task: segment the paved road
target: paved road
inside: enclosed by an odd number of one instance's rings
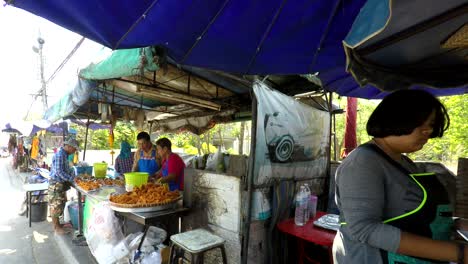
[[[46,264],[55,263],[60,264],[65,262],[63,257],[57,246],[50,220],[36,223],[33,222],[31,228],[28,227],[28,220],[26,217],[17,215],[24,196],[21,178],[18,173],[13,170],[11,166],[11,158],[0,158],[0,263],[4,264],[29,263]]]

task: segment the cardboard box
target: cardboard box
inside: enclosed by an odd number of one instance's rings
[[[170,247],[165,247],[160,250],[162,262],[160,263],[165,264],[169,264],[170,251]]]

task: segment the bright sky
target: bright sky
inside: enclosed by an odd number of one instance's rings
[[[80,40],[81,36],[76,34],[37,16],[11,6],[4,6],[2,0],[0,0],[0,81],[2,92],[0,99],[1,110],[0,115],[0,127],[3,128],[5,123],[24,118],[30,107],[30,117],[38,119],[42,114],[42,97],[38,97],[34,104],[32,95],[41,89],[39,55],[33,51],[32,46],[38,46],[37,37],[41,36],[45,41],[43,51],[45,58],[45,79],[47,80]],[[90,63],[97,52],[101,50],[103,46],[86,39],[76,53],[48,86],[48,103],[49,107],[61,97],[69,89],[73,87],[77,77],[78,68],[84,67]]]

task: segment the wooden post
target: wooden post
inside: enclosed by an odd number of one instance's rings
[[[88,139],[89,123],[89,115],[86,123],[85,139],[84,142],[83,157],[83,161],[85,161],[87,146]]]
[[[458,163],[458,169],[456,181],[456,199],[455,212],[455,216],[468,219],[468,158],[459,158]]]

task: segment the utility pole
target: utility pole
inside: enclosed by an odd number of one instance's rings
[[[43,105],[44,110],[45,112],[48,108],[47,97],[46,82],[44,76],[44,63],[43,50],[43,46],[45,42],[40,36],[37,40],[39,45],[40,66],[40,72],[41,86]]]
[[[44,77],[44,63],[43,46],[45,42],[44,39],[39,36],[37,39],[38,45],[39,46],[33,46],[33,51],[39,55],[40,78],[41,86],[40,93],[39,91],[38,95],[42,95],[43,107],[43,108],[45,112],[48,108],[47,97],[47,91],[46,87],[47,85],[46,81]]]

